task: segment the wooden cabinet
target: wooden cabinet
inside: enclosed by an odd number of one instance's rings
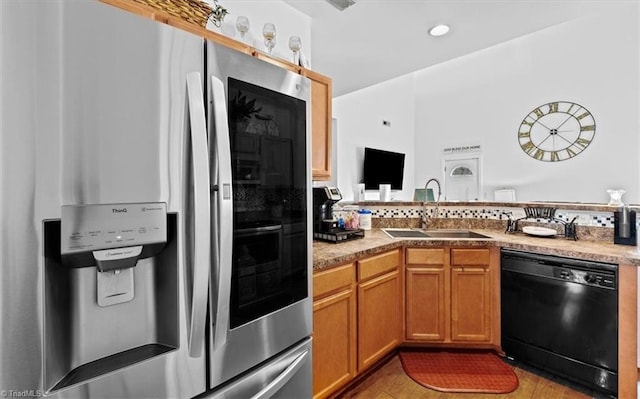
[[[358,370],[362,371],[375,363],[400,344],[402,340],[402,301],[401,254],[399,249],[358,261]]]
[[[422,341],[444,341],[446,336],[446,326],[445,322],[448,318],[449,279],[445,269],[446,259],[446,253],[444,248],[407,249],[406,268],[406,339]]]
[[[303,69],[302,74],[311,80],[311,97],[312,153],[312,176],[313,180],[331,180],[331,165],[332,109],[332,83],[331,79],[316,72],[305,69]]]
[[[499,248],[406,248],[406,339],[410,341],[470,344],[474,343],[499,345],[499,293],[494,292],[498,290]]]
[[[489,272],[490,262],[489,249],[473,249],[451,248],[451,338],[452,342],[463,341],[489,342],[491,335],[491,330],[490,326],[492,313],[491,288],[491,282]]]
[[[499,247],[450,247],[442,246],[396,249],[358,260],[357,262],[314,273],[313,392],[314,398],[324,398],[334,394],[391,352],[402,343],[454,346],[500,347],[499,322]]]
[[[356,303],[355,280],[355,263],[342,266],[314,274],[313,281],[314,290],[313,319],[313,398],[325,398],[355,377],[357,349],[356,336]]]
[[[313,399],[328,397],[344,386],[358,374],[392,351],[402,340],[402,254],[400,249],[391,251],[360,260],[354,264],[349,264],[314,273],[313,280],[314,293],[313,364]]]

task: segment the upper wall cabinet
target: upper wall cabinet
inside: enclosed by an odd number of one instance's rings
[[[316,72],[314,72],[303,68],[302,74],[311,80],[312,131],[312,168],[313,180],[331,180],[331,155],[332,87],[331,79]]]
[[[311,115],[312,137],[312,180],[331,180],[331,156],[332,82],[330,78],[313,71],[303,68],[285,60],[273,57],[257,50],[246,44],[179,18],[166,14],[148,6],[129,0],[99,0],[103,2],[146,17],[190,32],[243,53],[248,54],[283,68],[305,76],[311,80]]]

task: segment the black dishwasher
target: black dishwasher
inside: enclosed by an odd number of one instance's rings
[[[503,249],[501,256],[501,313],[502,349],[509,358],[531,364],[544,370],[610,394],[617,395],[618,377],[618,324],[617,265]]]

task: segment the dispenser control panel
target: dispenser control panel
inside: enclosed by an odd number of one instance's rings
[[[121,203],[117,204],[83,205],[79,206],[62,206],[61,233],[61,254],[69,254],[106,249],[158,243],[163,243],[167,241],[167,212],[165,203]]]

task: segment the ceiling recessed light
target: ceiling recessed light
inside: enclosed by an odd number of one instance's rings
[[[432,36],[436,37],[438,36],[442,36],[448,33],[450,29],[451,28],[447,25],[441,24],[433,27],[429,30],[429,34]]]

